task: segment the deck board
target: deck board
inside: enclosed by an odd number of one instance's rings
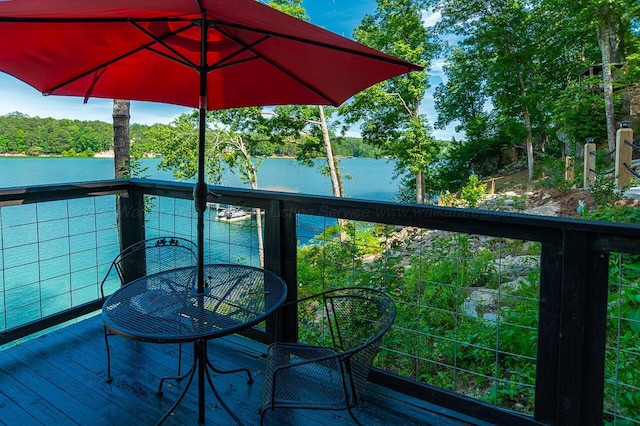
[[[178,346],[135,342],[118,336],[111,336],[113,383],[106,383],[106,358],[101,318],[96,316],[16,345],[0,352],[0,424],[11,425],[140,425],[155,424],[172,404],[186,384],[186,380],[165,382],[163,395],[155,395],[160,378],[177,373]],[[223,369],[246,367],[252,371],[255,382],[248,386],[246,373],[214,375],[214,383],[225,401],[247,426],[260,424],[258,410],[262,394],[265,346],[239,337],[232,337],[209,342],[208,351],[214,366]],[[355,410],[357,417],[368,426],[399,424],[404,426],[425,425],[457,426],[476,423],[460,416],[452,418],[452,413],[371,384],[367,390],[368,404]],[[277,409],[268,411],[264,425],[319,426],[353,424],[347,411],[293,410]],[[197,386],[195,382],[173,415],[168,418],[164,425],[197,425]],[[234,424],[231,418],[217,403],[207,386],[206,403],[206,425],[224,426]],[[193,363],[192,345],[183,345],[183,373]]]

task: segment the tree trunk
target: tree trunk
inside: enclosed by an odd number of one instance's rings
[[[320,119],[320,124],[325,150],[330,179],[332,184],[333,195],[336,197],[344,197],[343,185],[339,174],[337,162],[333,154],[329,133],[323,106],[318,106]],[[347,237],[344,228],[345,219],[338,218],[338,223],[340,231],[340,241],[344,242]]]
[[[422,170],[416,173],[416,204],[425,204],[425,174]]]
[[[252,189],[257,190],[258,188],[258,177],[256,168],[251,160],[251,156],[244,143],[244,141],[241,137],[237,142],[237,149],[241,150],[246,167],[246,176]],[[259,259],[260,267],[264,267],[264,244],[262,228],[262,213],[260,208],[255,208],[256,218],[256,229],[258,241]]]
[[[609,9],[606,8],[601,11],[602,15],[602,19],[597,26],[597,37],[602,59],[602,72],[604,95],[607,132],[607,139],[609,151],[612,152],[616,150],[616,128],[613,95],[613,77],[611,67],[612,60],[619,57],[616,29],[614,21]]]
[[[129,132],[130,110],[130,100],[113,99],[113,111],[114,149],[114,163],[115,179],[130,177],[130,143]],[[122,234],[124,231],[120,225],[119,218],[121,213],[121,209],[127,209],[127,203],[119,197],[116,197],[116,210],[118,213],[118,235],[121,249],[126,239]]]
[[[532,182],[534,175],[534,157],[532,136],[531,121],[529,109],[526,105],[523,111],[525,123],[526,133],[526,146],[528,166],[528,180]]]
[[[421,160],[419,163],[420,170],[416,174],[416,204],[426,204],[426,182],[425,173],[423,167],[423,163]],[[420,103],[418,99],[414,102],[413,111],[413,121],[419,123],[420,121],[419,119],[420,115]],[[418,135],[418,142],[420,145],[420,151],[422,151],[424,139],[423,140],[424,135],[422,132],[422,126],[420,126],[420,132]]]
[[[262,227],[262,214],[260,208],[255,208],[256,216],[256,228],[258,240],[258,244],[259,256],[260,267],[264,267],[264,245]],[[257,178],[257,172],[254,167],[251,167],[250,173],[252,176],[250,185],[252,189],[256,190],[258,189]]]
[[[116,178],[126,178],[130,176],[130,142],[129,133],[130,111],[130,100],[124,100],[114,99],[113,104],[113,118],[114,140],[114,165]]]
[[[332,185],[333,195],[337,197],[341,197],[341,186],[338,175],[336,162],[334,158],[327,124],[323,106],[318,106],[320,118],[320,125],[326,154],[326,158],[329,171],[330,180]]]
[[[522,100],[524,104],[523,108],[523,112],[526,134],[525,139],[528,167],[528,180],[532,182],[534,175],[534,164],[533,141],[531,125],[531,118],[529,109],[526,104],[527,100],[527,93],[523,73],[518,71],[518,79],[521,91]],[[515,62],[517,65],[517,59]]]
[[[337,181],[339,186],[339,196],[343,198],[345,197],[344,187],[343,182],[338,164],[338,160],[334,155],[333,160],[335,169],[337,177]]]

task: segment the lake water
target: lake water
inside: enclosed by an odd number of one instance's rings
[[[113,158],[46,158],[0,157],[0,188],[55,183],[81,182],[114,178]],[[391,201],[396,195],[399,183],[393,179],[393,162],[383,159],[355,158],[344,158],[339,161],[343,177],[348,175],[352,178],[344,180],[345,192],[348,197],[385,201]],[[259,169],[258,179],[260,187],[282,187],[308,194],[327,195],[332,194],[330,180],[316,167],[303,166],[293,159],[268,158],[264,160]],[[142,163],[147,169],[145,176],[153,179],[174,180],[171,173],[157,169],[160,159],[145,159]],[[237,177],[228,172],[223,178],[221,185],[239,187],[249,187]],[[316,159],[315,163],[318,167],[327,163]]]
[[[98,286],[118,248],[113,209],[114,203],[112,197],[98,197],[58,202],[12,206],[0,210],[0,331],[31,321],[76,304],[95,299]],[[0,188],[101,180],[114,178],[113,158],[48,158],[0,157]],[[259,264],[257,253],[257,236],[251,220],[230,224],[215,220],[215,210],[207,211],[205,261],[240,261],[255,265]],[[340,163],[342,174],[352,176],[344,182],[346,195],[353,198],[387,201],[393,200],[399,184],[393,178],[393,164],[383,159],[345,158]],[[329,178],[316,167],[305,167],[290,159],[265,159],[259,170],[260,187],[279,187],[310,194],[332,195]],[[147,236],[171,233],[178,235],[194,235],[193,203],[187,200],[167,201],[167,206],[156,200],[155,209],[146,216]],[[298,239],[301,244],[306,244],[336,220],[301,215],[298,219]],[[172,174],[156,169],[159,159],[145,159],[142,165],[147,167],[146,178],[173,180]],[[221,184],[227,186],[248,187],[234,175],[226,174]],[[89,212],[74,216],[72,227],[66,216],[71,211]],[[324,165],[322,161],[317,161],[316,166]],[[176,209],[184,214],[174,215]]]

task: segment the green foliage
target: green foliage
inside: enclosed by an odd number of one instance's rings
[[[567,154],[576,155],[576,145],[583,145],[588,138],[592,137],[596,140],[603,140],[607,139],[606,120],[604,109],[604,98],[599,90],[595,90],[601,83],[601,79],[593,78],[588,78],[581,81],[575,81],[568,84],[559,94],[552,106],[556,124],[564,139],[570,141]]]
[[[512,161],[502,154],[512,149],[513,141],[505,132],[499,131],[494,134],[486,133],[480,134],[465,141],[449,143],[442,156],[442,160],[436,163],[433,174],[433,179],[440,191],[448,190],[452,192],[459,191],[471,175],[475,174],[482,178],[494,175]]]
[[[30,155],[55,155],[63,153],[84,156],[93,156],[95,152],[107,150],[113,145],[113,129],[111,124],[97,121],[61,120],[50,118],[30,117],[21,113],[15,112],[0,117],[0,153],[24,153]]]
[[[595,183],[589,188],[589,190],[595,202],[599,206],[606,206],[612,204],[616,201],[620,200],[622,195],[617,189],[616,182],[612,179],[597,179]]]
[[[507,210],[513,210],[520,211],[525,209],[526,205],[526,194],[518,195],[506,196],[502,195],[499,197],[493,200],[494,205],[496,210],[502,211]]]
[[[476,175],[471,175],[468,182],[461,190],[461,197],[464,202],[466,202],[467,206],[471,208],[476,208],[481,200],[482,201],[486,193],[487,186],[485,183],[481,183]]]
[[[564,159],[548,155],[541,155],[538,160],[535,168],[534,177],[538,179],[541,186],[549,188],[567,189],[571,187],[574,182],[568,182],[565,178],[565,163]]]
[[[308,21],[309,19],[305,9],[302,5],[302,0],[270,0],[269,3],[270,6],[287,14],[298,18],[302,20]]]
[[[409,172],[422,180],[423,176],[436,151],[435,144],[426,116],[420,114],[419,107],[429,85],[429,76],[426,70],[413,72],[379,83],[355,95],[353,99],[341,107],[340,111],[344,116],[347,125],[361,123],[361,133],[365,142],[379,146],[384,153],[397,159],[396,165],[399,172]],[[435,55],[437,48],[433,35],[422,23],[422,12],[426,6],[424,0],[388,0],[383,2],[378,2],[375,12],[364,17],[361,23],[354,31],[355,39],[364,44],[417,64],[428,67]],[[417,199],[421,199],[421,194],[417,194]]]
[[[584,214],[584,218],[589,219],[623,223],[640,224],[640,209],[632,207],[607,204],[600,204],[593,211],[585,212]]]
[[[640,417],[640,395],[636,392],[627,392],[621,389],[640,387],[640,375],[637,368],[637,355],[640,351],[640,255],[612,253],[609,258],[609,286],[607,325],[607,345],[605,365],[605,377],[612,381],[605,384],[605,405],[612,406],[615,398],[616,409],[618,413],[626,417],[635,419]],[[605,424],[612,424],[608,420]]]
[[[183,114],[178,117],[169,126],[161,125],[154,125],[145,132],[145,138],[156,153],[162,155],[162,159],[158,167],[163,170],[173,171],[172,172],[176,180],[187,180],[193,178],[197,173],[198,134],[197,130],[198,122],[197,114]],[[211,181],[216,171],[208,167],[206,169],[206,176]]]
[[[336,144],[334,148],[334,154],[338,156],[347,157],[359,157],[378,158],[383,155],[383,151],[378,147],[364,142],[362,138],[352,137],[345,137],[335,138]]]
[[[402,241],[383,245],[379,243],[390,230],[376,226],[355,227],[357,236],[349,242],[340,243],[337,239],[337,229],[329,230],[313,244],[299,248],[298,259],[299,292],[302,297],[325,289],[349,285],[371,286],[387,291],[396,300],[397,314],[395,325],[385,337],[385,345],[394,351],[382,351],[377,361],[380,367],[442,388],[465,393],[492,403],[530,413],[533,409],[537,334],[538,291],[539,271],[532,270],[517,290],[513,292],[503,289],[500,304],[500,323],[461,315],[460,307],[472,289],[497,289],[499,281],[495,264],[497,253],[518,255],[529,252],[539,253],[540,245],[508,240],[496,240],[480,247],[469,234],[432,236],[426,246],[412,244],[410,250],[404,250]],[[321,333],[312,326],[302,334],[309,338],[318,337]],[[364,262],[363,254],[374,252],[378,250],[376,260]],[[311,321],[316,312],[312,309],[303,313]],[[421,241],[419,233],[412,241]],[[377,238],[378,244],[370,242]]]

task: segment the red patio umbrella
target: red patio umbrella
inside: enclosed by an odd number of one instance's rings
[[[200,108],[199,160],[195,199],[198,221],[199,265],[203,264],[204,214],[208,192],[204,179],[205,111],[228,108],[285,104],[338,105],[354,94],[376,83],[421,67],[385,54],[285,14],[253,0],[0,0],[0,70],[16,77],[47,95],[82,96],[86,100],[91,97],[159,102]],[[200,266],[198,276],[198,290],[202,293],[204,280]]]

